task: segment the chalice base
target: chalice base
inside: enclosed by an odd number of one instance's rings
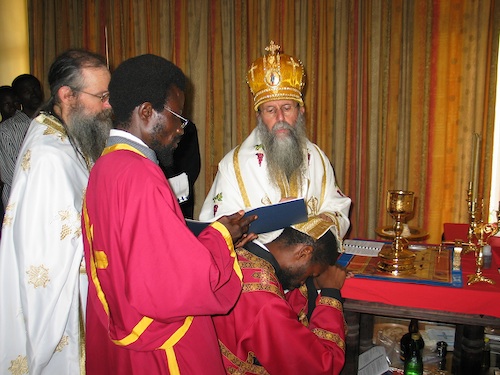
[[[414,253],[407,249],[403,249],[399,250],[394,249],[392,245],[385,245],[379,253],[378,256],[379,257],[378,268],[381,272],[389,273],[395,276],[407,275],[415,273],[415,269],[414,265],[415,255]]]

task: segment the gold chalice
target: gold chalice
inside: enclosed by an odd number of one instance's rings
[[[415,269],[414,264],[415,254],[408,249],[408,241],[402,236],[404,220],[414,212],[414,193],[410,191],[396,190],[390,190],[387,195],[386,208],[395,221],[394,226],[394,232],[395,236],[392,245],[385,245],[379,253],[379,259],[378,266],[379,270],[392,274],[396,276],[414,273]]]

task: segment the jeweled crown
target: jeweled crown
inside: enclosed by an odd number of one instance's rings
[[[304,68],[300,60],[288,55],[279,53],[280,46],[271,41],[269,46],[264,49],[268,52],[265,56],[259,58],[253,62],[247,74],[247,82],[254,97],[254,108],[256,112],[260,104],[272,100],[280,100],[287,99],[296,101],[303,107],[302,91],[305,83],[305,75]]]

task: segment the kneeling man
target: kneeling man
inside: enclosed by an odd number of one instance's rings
[[[346,277],[346,271],[334,265],[338,256],[336,239],[329,228],[333,224],[316,217],[300,228],[307,233],[291,228],[285,228],[278,238],[264,246],[255,241],[248,243],[242,248],[237,249],[238,261],[243,274],[243,290],[238,302],[229,314],[213,317],[223,357],[225,370],[229,374],[339,374],[345,362],[345,326],[340,291]],[[322,289],[318,296],[316,289]]]

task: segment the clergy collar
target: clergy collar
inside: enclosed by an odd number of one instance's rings
[[[158,164],[158,160],[155,152],[151,149],[141,140],[137,137],[125,131],[116,129],[111,129],[109,137],[107,143],[107,147],[122,143],[129,145],[135,148],[145,155],[148,159],[152,161],[156,164]]]
[[[281,274],[281,268],[279,264],[275,258],[265,245],[261,244],[257,244],[253,242],[249,242],[243,246],[246,250],[259,257],[263,259],[269,263],[274,267],[276,275]]]
[[[141,139],[134,135],[124,130],[118,129],[111,129],[110,132],[110,136],[120,136],[120,137],[129,139],[146,147],[148,147]]]

